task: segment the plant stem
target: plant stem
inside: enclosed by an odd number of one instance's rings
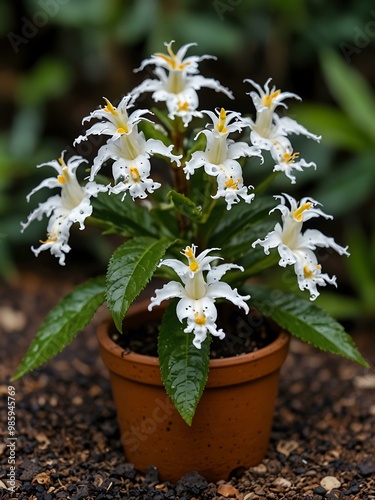
[[[188,197],[188,183],[183,170],[185,163],[184,146],[185,128],[182,121],[178,116],[173,120],[174,128],[171,132],[171,138],[174,145],[175,154],[179,155],[182,154],[181,166],[177,167],[174,163],[172,166],[173,182],[175,191]],[[184,238],[188,229],[188,222],[184,216],[179,212],[177,212],[177,219],[181,238]]]

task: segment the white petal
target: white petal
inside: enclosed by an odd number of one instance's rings
[[[250,295],[244,296],[239,295],[237,289],[232,289],[227,283],[223,282],[216,282],[208,286],[207,296],[214,299],[219,298],[224,298],[230,301],[235,305],[244,309],[247,315],[249,311],[248,305],[243,301],[250,299]]]
[[[182,287],[181,283],[175,281],[171,281],[164,285],[162,289],[155,290],[155,297],[153,297],[149,300],[151,301],[148,307],[148,310],[151,311],[154,306],[160,305],[161,301],[168,300],[175,297],[183,297],[185,296],[184,292],[184,288]]]

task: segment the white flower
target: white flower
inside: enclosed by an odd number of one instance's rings
[[[150,58],[143,61],[140,67],[136,71],[143,70],[146,66],[151,64],[156,66],[154,72],[158,79],[147,79],[131,92],[136,97],[145,92],[152,92],[152,97],[156,103],[161,101],[166,103],[170,118],[173,119],[177,116],[181,117],[186,127],[194,116],[202,116],[197,110],[199,103],[197,91],[203,87],[214,89],[215,91],[225,93],[228,97],[233,98],[232,93],[226,88],[220,85],[218,81],[210,78],[206,78],[199,74],[198,63],[205,59],[216,59],[215,57],[207,55],[199,56],[192,56],[185,58],[186,53],[190,47],[196,45],[196,43],[187,44],[181,47],[175,55],[172,49],[173,41],[165,44],[167,48],[168,54],[156,53]]]
[[[94,182],[88,182],[85,186],[81,187],[76,177],[76,173],[77,167],[83,162],[87,162],[82,157],[76,156],[71,157],[66,164],[62,156],[58,161],[54,160],[37,166],[51,166],[57,171],[58,175],[50,178],[44,179],[37,187],[33,189],[27,197],[27,201],[30,201],[30,197],[39,190],[46,187],[52,189],[57,188],[61,188],[61,194],[52,196],[38,206],[29,216],[26,223],[22,223],[22,232],[34,220],[41,220],[44,215],[50,218],[47,228],[47,239],[41,242],[41,246],[36,249],[32,247],[33,252],[36,256],[42,251],[50,249],[51,254],[59,258],[59,265],[65,265],[65,253],[70,252],[70,247],[68,243],[70,228],[74,223],[78,223],[81,230],[85,227],[84,222],[87,217],[91,215],[92,211],[92,207],[90,201],[91,196],[96,197],[100,191],[107,191],[107,188]]]
[[[124,192],[124,197],[128,190],[133,199],[146,197],[146,191],[151,193],[162,185],[149,178],[151,167],[149,158],[154,155],[158,154],[168,158],[179,166],[181,156],[177,156],[172,153],[173,145],[168,147],[159,140],[150,138],[146,141],[144,134],[138,131],[137,126],[133,126],[130,132],[121,134],[117,139],[109,141],[99,149],[98,153],[94,160],[90,176],[91,181],[100,169],[103,163],[109,159],[113,159],[112,171],[114,179],[115,186],[109,189],[112,192],[117,193]]]
[[[123,97],[118,106],[118,107],[113,106],[109,100],[105,98],[106,106],[95,111],[83,119],[82,124],[94,118],[102,120],[96,123],[87,130],[85,134],[78,137],[74,142],[74,144],[78,144],[83,140],[87,140],[89,135],[109,135],[114,140],[125,134],[130,135],[138,123],[142,120],[151,121],[142,116],[145,114],[150,113],[150,111],[143,109],[136,110],[129,115],[127,110],[134,106],[134,96],[128,95]]]
[[[227,209],[229,210],[233,204],[240,202],[239,197],[243,198],[245,202],[250,203],[255,194],[248,194],[248,189],[252,188],[252,186],[247,187],[243,186],[242,168],[237,159],[241,157],[258,156],[262,158],[260,150],[251,146],[244,142],[235,142],[227,137],[229,134],[236,131],[241,131],[243,127],[249,126],[247,122],[243,121],[239,113],[229,111],[228,113],[222,108],[216,114],[210,111],[204,111],[212,120],[213,123],[210,130],[203,130],[199,132],[205,134],[207,141],[205,151],[195,151],[192,156],[183,169],[188,180],[198,167],[199,168],[203,166],[206,174],[217,177],[218,186],[218,190],[214,198],[224,197],[227,203]]]
[[[332,216],[327,215],[318,208],[316,208],[317,202],[311,198],[303,198],[299,204],[291,196],[284,194],[284,196],[274,196],[282,201],[271,212],[277,209],[282,213],[282,225],[278,222],[274,229],[263,240],[259,239],[252,244],[253,248],[259,244],[263,246],[265,254],[270,254],[270,248],[277,248],[280,256],[279,265],[283,267],[294,265],[300,289],[309,288],[312,301],[317,297],[316,286],[326,282],[335,284],[335,277],[330,278],[325,274],[321,274],[321,269],[317,262],[316,257],[313,251],[318,247],[332,248],[341,255],[349,255],[347,248],[342,247],[335,242],[333,238],[324,235],[317,229],[308,229],[302,234],[302,223],[314,217],[322,216],[332,220]],[[286,204],[286,198],[290,205],[290,210]]]
[[[115,183],[114,187],[110,188],[110,192],[119,193],[123,192],[125,197],[128,190],[133,199],[147,197],[146,192],[151,193],[156,189],[160,187],[160,183],[156,182],[149,177],[151,169],[149,158],[155,154],[164,156],[175,162],[179,167],[181,155],[177,156],[172,153],[173,145],[165,146],[162,141],[151,138],[146,140],[143,132],[138,130],[138,123],[143,120],[147,120],[143,115],[150,112],[146,110],[137,110],[129,115],[127,110],[133,106],[134,96],[124,96],[117,109],[106,99],[107,105],[102,109],[94,111],[87,119],[102,118],[103,120],[95,124],[87,131],[85,136],[80,136],[75,142],[79,142],[91,134],[102,134],[111,136],[105,145],[100,148],[94,160],[90,175],[90,181],[94,180],[103,163],[109,159],[113,159],[112,171]]]
[[[263,89],[256,83],[251,80],[244,80],[250,83],[256,88],[257,92],[253,91],[249,93],[252,99],[257,112],[255,121],[248,119],[249,125],[251,129],[250,140],[253,145],[263,150],[267,150],[271,152],[272,157],[276,163],[274,171],[283,171],[291,181],[295,184],[295,176],[292,175],[292,169],[302,171],[303,167],[316,166],[313,162],[308,163],[303,159],[296,160],[300,153],[293,152],[293,148],[287,136],[291,134],[302,135],[320,142],[321,137],[311,133],[304,127],[289,117],[279,117],[275,111],[278,106],[288,107],[283,101],[288,98],[295,98],[300,100],[300,97],[295,94],[288,92],[282,92],[275,87],[269,88],[270,79],[268,79]]]
[[[220,257],[207,255],[212,251],[221,249],[208,249],[196,256],[196,246],[192,245],[185,248],[181,253],[188,258],[188,266],[176,259],[170,259],[162,260],[159,265],[165,265],[175,270],[182,282],[172,281],[166,284],[162,288],[155,291],[156,296],[152,298],[148,308],[150,310],[163,301],[176,297],[180,298],[176,310],[177,316],[181,323],[186,319],[187,325],[183,332],[188,333],[194,333],[193,344],[200,350],[201,344],[206,338],[208,332],[223,339],[226,335],[222,329],[218,329],[216,324],[217,314],[215,303],[216,298],[224,298],[244,309],[247,315],[249,308],[245,301],[249,299],[250,295],[242,296],[238,294],[237,289],[232,289],[226,282],[220,282],[221,277],[230,269],[239,269],[243,271],[243,267],[233,264],[224,264],[211,267],[211,263]],[[206,277],[203,276],[203,272],[207,272]]]
[[[294,152],[290,141],[286,137],[280,136],[274,143],[270,151],[273,159],[276,163],[274,167],[273,171],[282,171],[290,180],[293,185],[296,181],[296,177],[292,174],[293,170],[303,171],[303,167],[307,168],[313,166],[316,170],[316,164],[313,162],[307,162],[303,159],[299,159],[299,152]]]

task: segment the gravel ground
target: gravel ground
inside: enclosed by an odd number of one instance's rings
[[[19,362],[46,311],[71,288],[72,283],[61,276],[38,278],[31,274],[24,274],[22,284],[0,285],[0,357],[1,429],[0,452],[0,499],[117,499],[215,499],[232,498],[240,500],[283,499],[375,499],[375,369],[366,370],[346,360],[316,351],[296,340],[292,341],[290,353],[282,371],[282,378],[269,451],[265,459],[257,466],[245,471],[238,476],[212,484],[192,471],[175,484],[160,481],[156,469],[152,467],[142,476],[126,460],[122,453],[107,373],[99,358],[94,328],[101,315],[77,337],[73,344],[54,360],[35,372],[12,384],[16,391],[16,486],[14,494],[6,489],[10,449],[7,445],[6,404],[10,376]],[[356,329],[355,338],[370,362],[375,363],[375,338],[364,331]]]

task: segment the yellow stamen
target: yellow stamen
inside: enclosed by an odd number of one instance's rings
[[[299,152],[296,152],[292,154],[292,155],[288,153],[284,153],[284,154],[282,157],[282,161],[289,164],[290,163],[294,163],[295,161],[299,156]]]
[[[180,62],[177,58],[172,49],[172,43],[171,43],[167,45],[167,51],[168,49],[169,56],[161,53],[155,53],[154,56],[159,57],[166,61],[171,70],[178,70],[180,71],[190,64],[189,62],[183,63]]]
[[[62,167],[63,165],[64,167],[65,163],[62,157],[60,157],[59,156],[58,161]]]
[[[221,108],[219,116],[219,121],[217,124],[217,130],[221,133],[227,133],[226,124],[226,112],[224,108]]]
[[[39,240],[39,243],[43,244],[52,243],[57,241],[57,237],[53,235],[48,234],[46,240]]]
[[[193,250],[191,247],[187,247],[185,251],[184,252],[186,256],[189,260],[189,269],[193,272],[195,272],[199,270],[199,265],[195,258]]]
[[[238,178],[236,182],[232,179],[234,178],[229,178],[228,180],[224,182],[224,183],[228,189],[233,189],[237,190],[238,188],[238,183],[240,182],[240,178]]]
[[[128,133],[129,131],[128,127],[124,124],[123,127],[121,127],[117,129],[117,133],[121,134]]]
[[[106,105],[103,109],[106,112],[110,113],[114,115],[117,115],[118,113],[117,109],[114,107],[108,99],[104,98],[107,104]]]
[[[195,314],[195,323],[197,323],[199,325],[205,325],[206,323],[206,318],[203,313],[202,316],[199,316],[199,314],[197,311]]]
[[[137,168],[135,167],[131,167],[130,169],[130,173],[132,178],[134,182],[140,182],[141,178],[141,177]]]
[[[308,202],[306,203],[305,203],[300,207],[293,212],[293,217],[299,222],[301,222],[303,217],[303,212],[306,210],[310,209],[313,204],[314,203]]]
[[[189,103],[187,101],[183,102],[179,101],[178,104],[178,110],[179,112],[188,111],[189,109]]]
[[[313,271],[311,271],[307,265],[305,267],[304,265],[303,273],[304,271],[304,276],[306,279],[310,279],[314,276]]]
[[[310,279],[314,277],[314,271],[311,271],[307,265],[305,265],[303,270],[305,278],[308,279]],[[316,265],[316,270],[320,270],[321,269],[321,265]]]
[[[194,253],[192,248],[191,247],[187,247],[185,251],[185,255],[189,258],[193,258],[194,257]]]
[[[61,184],[66,184],[69,178],[68,168],[65,165],[62,170],[62,174],[59,174],[57,177],[58,182]]]
[[[262,104],[266,107],[271,107],[273,99],[277,98],[280,94],[281,92],[282,91],[278,90],[276,91],[269,95],[269,94],[263,96],[262,99]]]

